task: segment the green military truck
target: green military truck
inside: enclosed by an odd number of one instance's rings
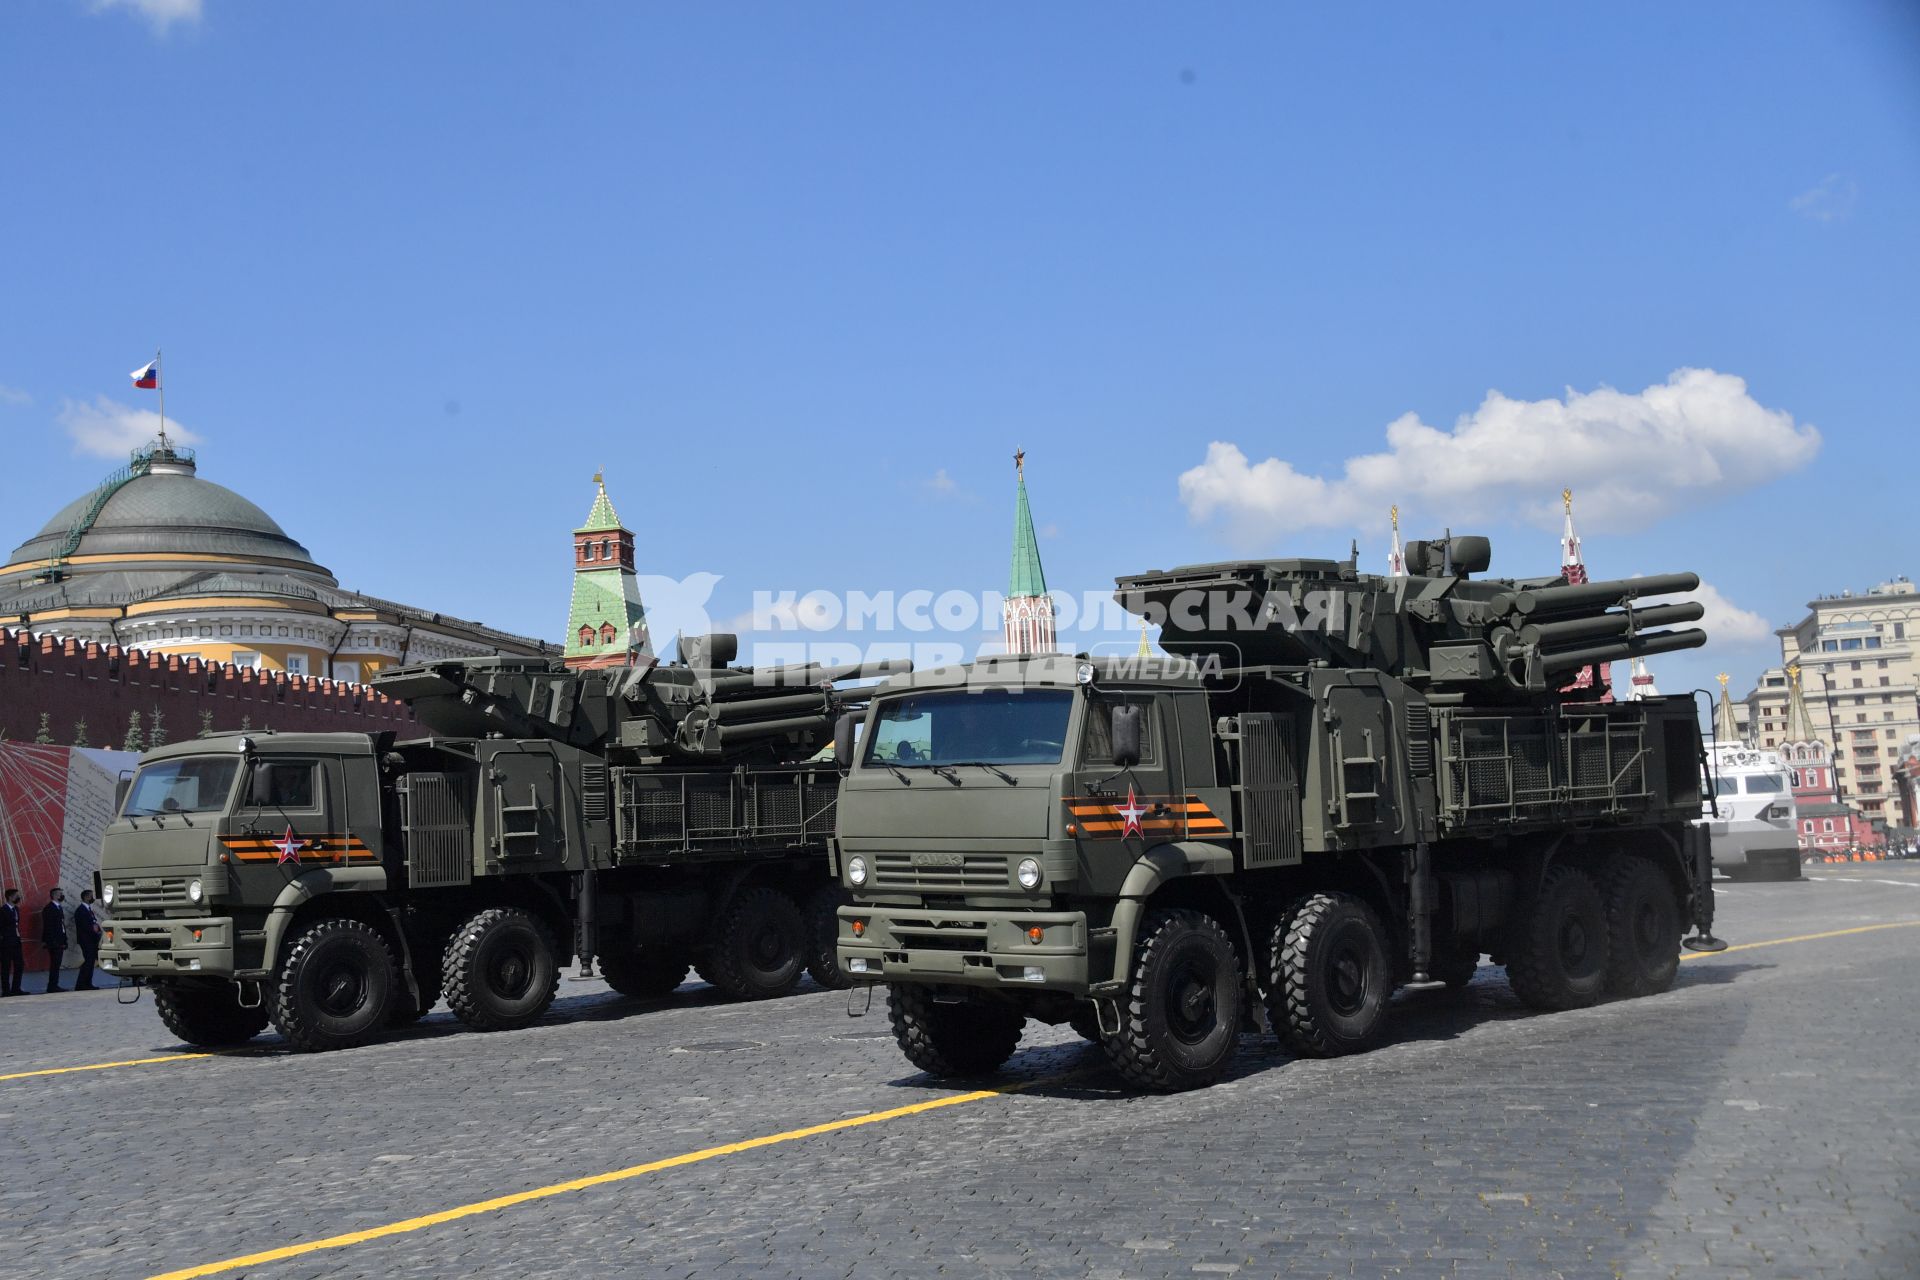
[[[1703,760],[1694,704],[1684,697],[1613,703],[1569,687],[1582,667],[1701,644],[1702,631],[1656,629],[1700,618],[1698,604],[1639,601],[1698,586],[1689,574],[1604,583],[1476,580],[1491,556],[1485,538],[1452,537],[1410,545],[1408,577],[1362,575],[1352,561],[1286,560],[1203,565],[1118,579],[1120,602],[1160,626],[1165,657],[1010,656],[891,679],[837,729],[844,778],[836,840],[839,873],[855,900],[840,910],[839,964],[856,983],[886,983],[891,1024],[904,1055],[927,1072],[969,1075],[993,1070],[1014,1051],[1026,1019],[1074,1026],[1135,1086],[1169,1091],[1206,1085],[1228,1069],[1241,1033],[1264,1022],[1296,1053],[1325,1056],[1364,1050],[1380,1038],[1390,996],[1405,984],[1464,986],[1488,954],[1528,1005],[1556,1010],[1664,990],[1675,976],[1684,921],[1702,932],[1688,944],[1713,949],[1711,872],[1698,828]]]
[[[526,1026],[549,1008],[564,964],[596,958],[609,985],[631,996],[661,996],[681,985],[690,966],[731,996],[756,999],[790,991],[805,969],[825,985],[843,985],[833,955],[834,909],[843,899],[827,861],[839,773],[813,757],[831,740],[834,720],[861,697],[835,683],[890,672],[894,667],[731,669],[732,636],[682,643],[691,661],[576,672],[536,659],[483,659],[404,668],[377,678],[382,689],[411,702],[431,738],[398,742],[391,733],[227,733],[159,748],[141,757],[103,842],[99,892],[113,914],[101,951],[102,967],[151,991],[162,1019],[186,1042],[209,1046],[241,1043],[272,1023],[297,1050],[353,1046],[431,1009],[442,996],[465,1024],[482,1031]]]

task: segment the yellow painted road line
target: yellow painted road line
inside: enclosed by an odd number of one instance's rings
[[[1838,930],[1732,945],[1719,952],[1688,952],[1681,955],[1681,960],[1699,960],[1738,951],[1854,935],[1884,930],[1920,927],[1920,921],[1907,921],[1861,926]]]
[[[694,1151],[638,1165],[488,1199],[355,1232],[278,1248],[152,1276],[148,1280],[185,1280],[258,1266],[325,1250],[341,1248],[414,1231],[547,1198],[625,1181],[660,1171],[833,1132],[856,1128],[1024,1091],[1039,1084],[1053,1084],[1067,1077],[1058,1076],[1035,1082],[945,1096],[918,1103]]]
[[[207,1058],[218,1056],[210,1053],[187,1053],[181,1054],[63,1067],[43,1069],[0,1075],[0,1081],[9,1081],[33,1077],[50,1076],[123,1067],[141,1066]]]

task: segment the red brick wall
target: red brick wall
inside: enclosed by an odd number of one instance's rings
[[[201,730],[200,712],[210,710],[214,730],[250,729],[288,731],[396,731],[404,738],[418,733],[411,708],[365,687],[321,678],[236,668],[231,665],[42,637],[0,628],[0,734],[19,743],[33,741],[43,712],[55,744],[71,745],[77,720],[85,719],[90,746],[119,748],[127,733],[131,713],[138,711],[150,741],[153,708],[161,709],[168,742],[192,738]]]

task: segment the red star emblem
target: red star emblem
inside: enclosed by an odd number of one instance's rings
[[[1148,810],[1139,804],[1132,786],[1130,786],[1126,806],[1117,807],[1116,813],[1124,819],[1123,838],[1129,835],[1143,835],[1141,820]]]
[[[305,842],[296,839],[289,825],[282,840],[273,846],[279,851],[278,863],[282,865],[289,863],[299,863],[299,851],[305,847]]]

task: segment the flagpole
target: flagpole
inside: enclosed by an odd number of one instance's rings
[[[159,442],[163,450],[167,449],[166,431],[164,409],[164,383],[165,379],[164,370],[161,364],[161,349],[156,350],[155,368],[158,375],[156,379],[156,387],[159,397],[159,414],[160,418],[159,435]]]

